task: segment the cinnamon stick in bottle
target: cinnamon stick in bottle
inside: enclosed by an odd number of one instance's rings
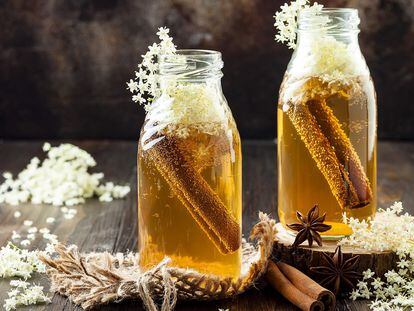
[[[147,150],[156,167],[165,179],[169,185],[198,224],[220,251],[225,254],[234,252],[238,250],[241,244],[241,230],[240,225],[232,214],[227,209],[219,197],[211,188],[196,169],[192,163],[184,155],[178,139],[167,135]]]
[[[304,311],[320,311],[324,310],[324,304],[314,298],[312,298],[297,288],[283,273],[279,268],[273,261],[269,261],[268,268],[266,275],[267,281],[282,295],[293,304],[300,309]]]
[[[348,206],[351,208],[358,208],[368,205],[372,199],[372,190],[368,179],[359,157],[354,148],[349,138],[343,130],[339,121],[334,114],[331,108],[327,105],[325,101],[315,100],[308,101],[309,110],[316,119],[322,131],[325,135],[333,148],[338,159],[342,164],[347,166],[347,170],[349,178],[352,183],[358,198],[358,203]]]
[[[285,111],[315,162],[317,166],[327,181],[332,192],[342,209],[357,206],[361,204],[356,189],[349,176],[344,165],[339,160],[332,145],[321,129],[314,115],[310,112],[308,102],[298,102],[294,103],[290,102],[289,106]]]

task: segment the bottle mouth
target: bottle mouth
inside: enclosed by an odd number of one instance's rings
[[[305,8],[299,12],[298,21],[298,32],[303,32],[322,31],[328,34],[334,34],[338,35],[348,33],[358,33],[360,20],[358,14],[358,10],[351,8],[324,8],[319,12],[316,13],[312,8]]]
[[[338,13],[344,14],[342,13],[354,14],[354,13],[358,14],[358,10],[354,8],[336,8],[324,7],[321,9],[322,13],[326,12],[327,13]]]
[[[221,54],[219,51],[203,49],[179,49],[175,51],[177,55],[181,55],[193,57],[204,58],[212,58],[217,57],[221,59]]]
[[[159,60],[160,75],[163,77],[172,78],[179,80],[200,80],[210,78],[214,78],[223,76],[221,70],[223,66],[222,56],[220,52],[212,50],[192,49],[179,49],[173,54],[160,55]]]

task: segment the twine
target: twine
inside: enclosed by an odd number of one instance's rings
[[[123,254],[119,253],[113,255],[107,252],[97,253],[81,254],[76,246],[67,247],[61,244],[54,246],[58,256],[54,258],[39,256],[42,261],[48,265],[47,274],[51,281],[51,290],[67,297],[72,301],[87,310],[112,302],[119,302],[126,299],[140,299],[148,311],[166,311],[173,310],[178,300],[212,300],[230,298],[242,293],[252,286],[266,270],[268,260],[272,251],[275,234],[275,221],[271,219],[264,213],[259,213],[259,222],[253,227],[250,238],[257,241],[256,247],[246,241],[242,242],[242,276],[236,280],[200,273],[190,269],[185,269],[168,266],[170,259],[166,257],[156,266],[147,271],[142,272],[139,267],[139,254],[134,253]]]

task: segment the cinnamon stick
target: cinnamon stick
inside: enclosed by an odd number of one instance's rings
[[[339,160],[330,142],[322,131],[314,116],[309,110],[307,103],[298,102],[296,103],[290,103],[290,107],[285,111],[305,145],[309,151],[317,166],[327,181],[332,192],[342,209],[360,204],[360,200],[353,184],[349,177],[343,164]]]
[[[166,136],[147,150],[156,167],[172,189],[195,220],[219,250],[221,252],[225,254],[234,252],[239,249],[241,242],[241,226],[234,217],[228,210],[219,197],[199,173],[191,162],[184,155],[178,139],[170,136]]]
[[[285,276],[279,268],[274,262],[270,260],[268,265],[268,269],[266,274],[266,278],[269,283],[282,295],[293,304],[300,309],[304,311],[320,311],[324,310],[324,306],[322,302],[315,300],[317,299],[312,298],[301,291]]]
[[[348,207],[352,208],[358,208],[368,205],[372,199],[372,190],[368,179],[359,157],[354,148],[349,138],[343,130],[339,121],[334,114],[332,110],[326,103],[319,100],[313,100],[308,102],[308,106],[310,111],[315,117],[321,129],[333,147],[336,155],[341,163],[347,167],[348,176],[354,187],[359,201]]]
[[[303,273],[299,270],[294,267],[280,261],[276,263],[278,267],[281,271],[286,277],[296,288],[310,297],[316,300],[321,301],[324,305],[325,310],[334,310],[336,302],[335,295],[330,291],[321,286],[316,282]]]

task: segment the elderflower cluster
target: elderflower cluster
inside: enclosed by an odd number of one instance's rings
[[[294,49],[296,48],[296,43],[298,23],[298,16],[300,11],[306,8],[312,12],[316,15],[322,10],[323,6],[315,2],[311,7],[309,4],[309,0],[297,0],[289,2],[291,3],[289,4],[286,3],[280,7],[280,11],[276,12],[274,17],[275,21],[274,25],[278,31],[275,37],[275,40],[282,43],[286,43],[289,48]]]
[[[346,44],[337,40],[331,36],[320,36],[311,41],[308,48],[298,51],[296,58],[296,64],[289,69],[289,74],[293,77],[307,77],[318,76],[324,81],[335,81],[340,80],[345,81],[345,78],[364,74],[367,70],[362,58],[355,56],[358,51],[354,51],[354,47]]]
[[[177,84],[167,89],[166,93],[159,97],[151,106],[147,114],[147,122],[144,127],[144,131],[152,134],[155,127],[159,132],[163,130],[167,133],[173,133],[178,136],[184,138],[188,136],[191,129],[196,129],[204,133],[214,135],[221,129],[227,118],[226,113],[222,105],[217,102],[216,92],[213,86],[194,84]],[[144,143],[144,151],[148,146]],[[151,147],[151,141],[147,144]]]
[[[130,186],[125,186],[115,185],[112,183],[101,184],[101,180],[105,175],[102,173],[89,173],[87,169],[96,166],[96,162],[90,154],[76,146],[69,144],[62,144],[56,147],[51,147],[50,143],[45,143],[43,147],[43,151],[47,152],[47,158],[41,162],[39,158],[34,157],[23,171],[14,179],[11,173],[5,172],[2,176],[6,179],[0,186],[0,203],[4,202],[12,205],[16,205],[29,202],[35,204],[51,204],[57,206],[72,206],[84,203],[86,198],[94,196],[98,196],[101,201],[109,202],[114,198],[121,198],[126,196],[130,191]],[[19,214],[14,215],[19,217]]]
[[[135,78],[127,82],[127,89],[134,94],[131,99],[135,102],[141,104],[145,104],[145,108],[148,109],[152,100],[160,95],[159,78],[159,68],[158,59],[159,55],[175,54],[176,48],[172,39],[169,35],[169,29],[165,27],[160,27],[157,33],[161,43],[153,43],[148,49],[145,55],[142,55],[143,61],[138,65],[138,69],[135,73]]]
[[[405,212],[403,215],[403,207],[401,202],[395,202],[392,206],[386,209],[379,209],[374,218],[366,220],[359,220],[352,217],[348,218],[344,213],[344,223],[348,224],[353,231],[353,234],[339,241],[341,245],[348,245],[366,249],[370,251],[392,251],[398,254],[408,254],[414,258],[414,217]]]
[[[350,298],[354,300],[360,298],[373,300],[369,307],[373,310],[414,310],[414,217],[407,213],[403,213],[403,207],[401,202],[397,202],[387,209],[380,209],[373,219],[366,220],[361,221],[353,218],[349,218],[344,215],[344,222],[352,228],[354,234],[341,240],[340,244],[345,245],[349,245],[365,249],[371,251],[393,251],[399,256],[399,260],[396,265],[396,269],[386,272],[383,278],[378,277],[369,269],[363,273],[363,279],[359,281],[356,288],[351,293]]]
[[[10,282],[11,289],[8,293],[8,297],[4,302],[3,307],[7,310],[13,310],[20,306],[27,305],[25,306],[41,303],[47,303],[51,301],[43,292],[43,287],[25,281],[32,277],[34,273],[46,273],[46,267],[44,263],[39,260],[39,255],[50,256],[55,252],[55,246],[58,242],[57,235],[51,234],[48,228],[39,228],[32,226],[33,221],[25,220],[24,225],[25,229],[18,233],[13,230],[12,241],[20,240],[26,230],[27,239],[20,241],[23,242],[33,240],[36,238],[36,234],[42,234],[46,244],[45,250],[33,250],[31,251],[19,248],[10,242],[5,246],[0,249],[0,278],[18,278]]]
[[[45,265],[37,258],[38,251],[31,251],[20,249],[11,243],[9,242],[8,244],[0,249],[0,278],[6,278],[17,277],[25,279],[25,280],[31,277],[34,272],[44,273],[46,269]]]
[[[414,261],[409,257],[403,254],[397,264],[397,269],[386,272],[383,278],[378,277],[369,269],[363,273],[363,279],[358,282],[356,288],[350,293],[350,298],[354,300],[360,298],[373,300],[369,305],[372,310],[414,310]]]
[[[6,311],[14,310],[20,306],[27,306],[40,303],[48,303],[52,300],[44,294],[42,286],[31,284],[28,282],[20,280],[13,280],[9,282],[12,289],[8,294],[8,298],[5,299],[3,307],[4,307]]]

